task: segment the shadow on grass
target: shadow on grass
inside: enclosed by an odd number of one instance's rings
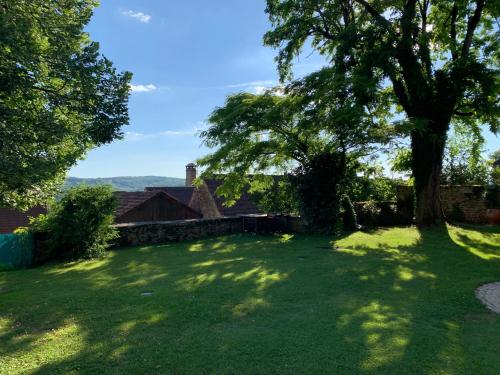
[[[324,236],[294,236],[282,237],[234,236],[202,241],[137,248],[115,251],[105,260],[47,267],[34,270],[6,273],[0,280],[6,291],[1,302],[0,357],[11,359],[3,366],[22,366],[36,374],[69,373],[187,373],[365,373],[369,374],[500,373],[496,347],[500,347],[500,320],[476,301],[473,291],[479,284],[500,279],[499,266],[498,230],[450,227],[417,232],[413,229],[384,229],[335,239],[336,249],[328,245],[332,239]]]

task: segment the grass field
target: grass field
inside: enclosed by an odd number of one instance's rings
[[[158,246],[122,249],[112,252],[103,260],[51,265],[33,269],[0,273],[0,374],[373,374],[500,374],[500,316],[488,311],[474,297],[474,289],[483,283],[500,280],[500,228],[449,227],[419,232],[413,228],[398,228],[355,234],[339,239],[322,236],[260,236],[242,235]]]

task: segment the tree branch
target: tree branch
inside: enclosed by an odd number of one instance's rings
[[[458,7],[455,1],[454,3],[451,12],[450,17],[451,15],[450,27],[451,49],[452,58],[455,62],[457,60],[458,56],[456,48],[457,43],[456,38],[457,33],[456,30],[456,22],[458,14]]]
[[[473,15],[468,18],[466,35],[462,46],[461,57],[463,58],[467,57],[471,46],[474,33],[479,23],[484,6],[486,0],[476,0],[476,8]]]
[[[378,23],[392,34],[395,34],[394,30],[393,30],[391,22],[389,21],[385,18],[374,8],[367,1],[363,0],[353,0],[357,3],[364,7],[364,8]]]

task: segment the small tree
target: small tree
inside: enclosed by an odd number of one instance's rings
[[[117,230],[111,227],[116,209],[116,199],[110,186],[102,185],[92,187],[86,186],[74,187],[65,192],[62,198],[51,206],[48,214],[34,220],[34,230],[45,233],[47,238],[43,243],[42,247],[47,258],[55,258],[69,260],[94,258],[103,256],[111,241],[117,237]]]

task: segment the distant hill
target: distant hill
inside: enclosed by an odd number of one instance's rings
[[[86,178],[68,177],[64,185],[64,189],[84,184],[89,185],[95,185],[108,184],[113,186],[115,190],[124,191],[143,191],[146,186],[184,186],[186,179],[181,178],[154,176],[125,176],[123,177],[95,178]]]

